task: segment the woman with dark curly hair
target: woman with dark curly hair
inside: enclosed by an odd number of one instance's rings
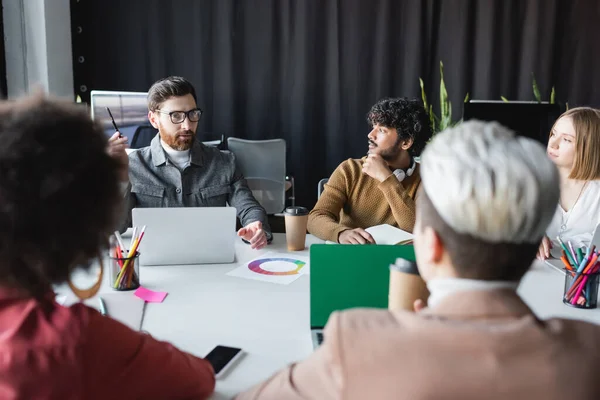
[[[364,229],[375,225],[388,224],[412,233],[415,221],[415,196],[420,183],[419,167],[413,158],[420,154],[431,135],[431,131],[427,114],[421,102],[404,98],[381,99],[369,111],[367,119],[372,129],[368,135],[368,155],[360,159],[347,159],[333,173],[315,207],[310,213],[308,223],[308,231],[321,239],[340,243],[353,244],[374,243],[373,237]]]
[[[214,390],[214,373],[208,362],[178,350],[168,343],[160,342],[148,335],[136,332],[80,303],[70,307],[62,307],[55,302],[52,285],[66,282],[75,270],[97,256],[108,245],[107,239],[116,226],[121,200],[118,176],[123,166],[107,153],[107,141],[100,127],[93,123],[83,108],[37,95],[14,102],[0,102],[0,236],[0,399],[62,399],[205,398]]]

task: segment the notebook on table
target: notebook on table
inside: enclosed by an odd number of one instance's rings
[[[236,209],[232,207],[182,207],[180,208],[136,208],[132,210],[132,220],[134,226],[146,226],[144,237],[139,247],[140,265],[171,265],[231,263],[235,260],[236,220]]]
[[[98,295],[84,301],[84,304],[89,307],[97,309],[100,313],[100,308],[99,297],[103,298],[108,316],[124,324],[133,330],[141,330],[145,305],[144,301],[134,295],[132,291],[123,292],[101,293]],[[62,305],[68,307],[80,301],[75,295],[69,293],[65,295],[57,296],[57,302]]]
[[[385,245],[408,244],[412,244],[413,237],[414,237],[412,233],[410,233],[388,224],[383,224],[381,225],[373,226],[365,229],[375,240],[376,244]]]
[[[388,224],[381,224],[364,229],[374,238],[376,244],[383,245],[412,244],[414,235],[410,233]],[[325,244],[336,244],[336,242],[327,240]]]
[[[357,307],[387,308],[388,304],[389,278],[389,266],[399,258],[415,261],[414,249],[412,245],[393,246],[383,245],[339,245],[315,244],[310,247],[310,263],[311,267],[310,282],[310,326],[314,349],[322,343],[322,331],[332,312]]]

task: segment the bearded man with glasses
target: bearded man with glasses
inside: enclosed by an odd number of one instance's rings
[[[138,207],[210,207],[231,205],[236,208],[242,227],[237,234],[248,242],[252,248],[259,249],[263,247],[273,238],[264,208],[256,201],[236,165],[234,155],[212,147],[206,146],[196,139],[196,129],[203,112],[197,105],[197,97],[193,85],[184,78],[172,76],[154,82],[148,93],[148,120],[159,132],[149,146],[126,155],[127,140],[117,132],[109,139],[108,153],[120,161],[123,167],[121,177],[127,192],[127,217],[121,230],[131,226],[131,209]]]

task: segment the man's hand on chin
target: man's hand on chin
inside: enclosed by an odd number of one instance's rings
[[[380,182],[382,182],[389,177],[392,173],[385,160],[378,154],[369,154],[367,158],[363,163],[362,172],[366,174]]]
[[[247,225],[239,230],[237,235],[249,243],[252,249],[261,249],[267,245],[267,237],[265,232],[262,227],[262,223],[258,220]]]

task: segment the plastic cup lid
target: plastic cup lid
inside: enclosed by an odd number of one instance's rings
[[[296,206],[292,207],[288,207],[284,210],[286,215],[296,216],[300,216],[307,215],[309,212],[307,208],[305,207]]]
[[[420,275],[419,271],[418,270],[417,265],[415,262],[400,258],[398,258],[395,263],[396,264],[391,264],[389,268],[392,270],[407,273],[416,275]]]

